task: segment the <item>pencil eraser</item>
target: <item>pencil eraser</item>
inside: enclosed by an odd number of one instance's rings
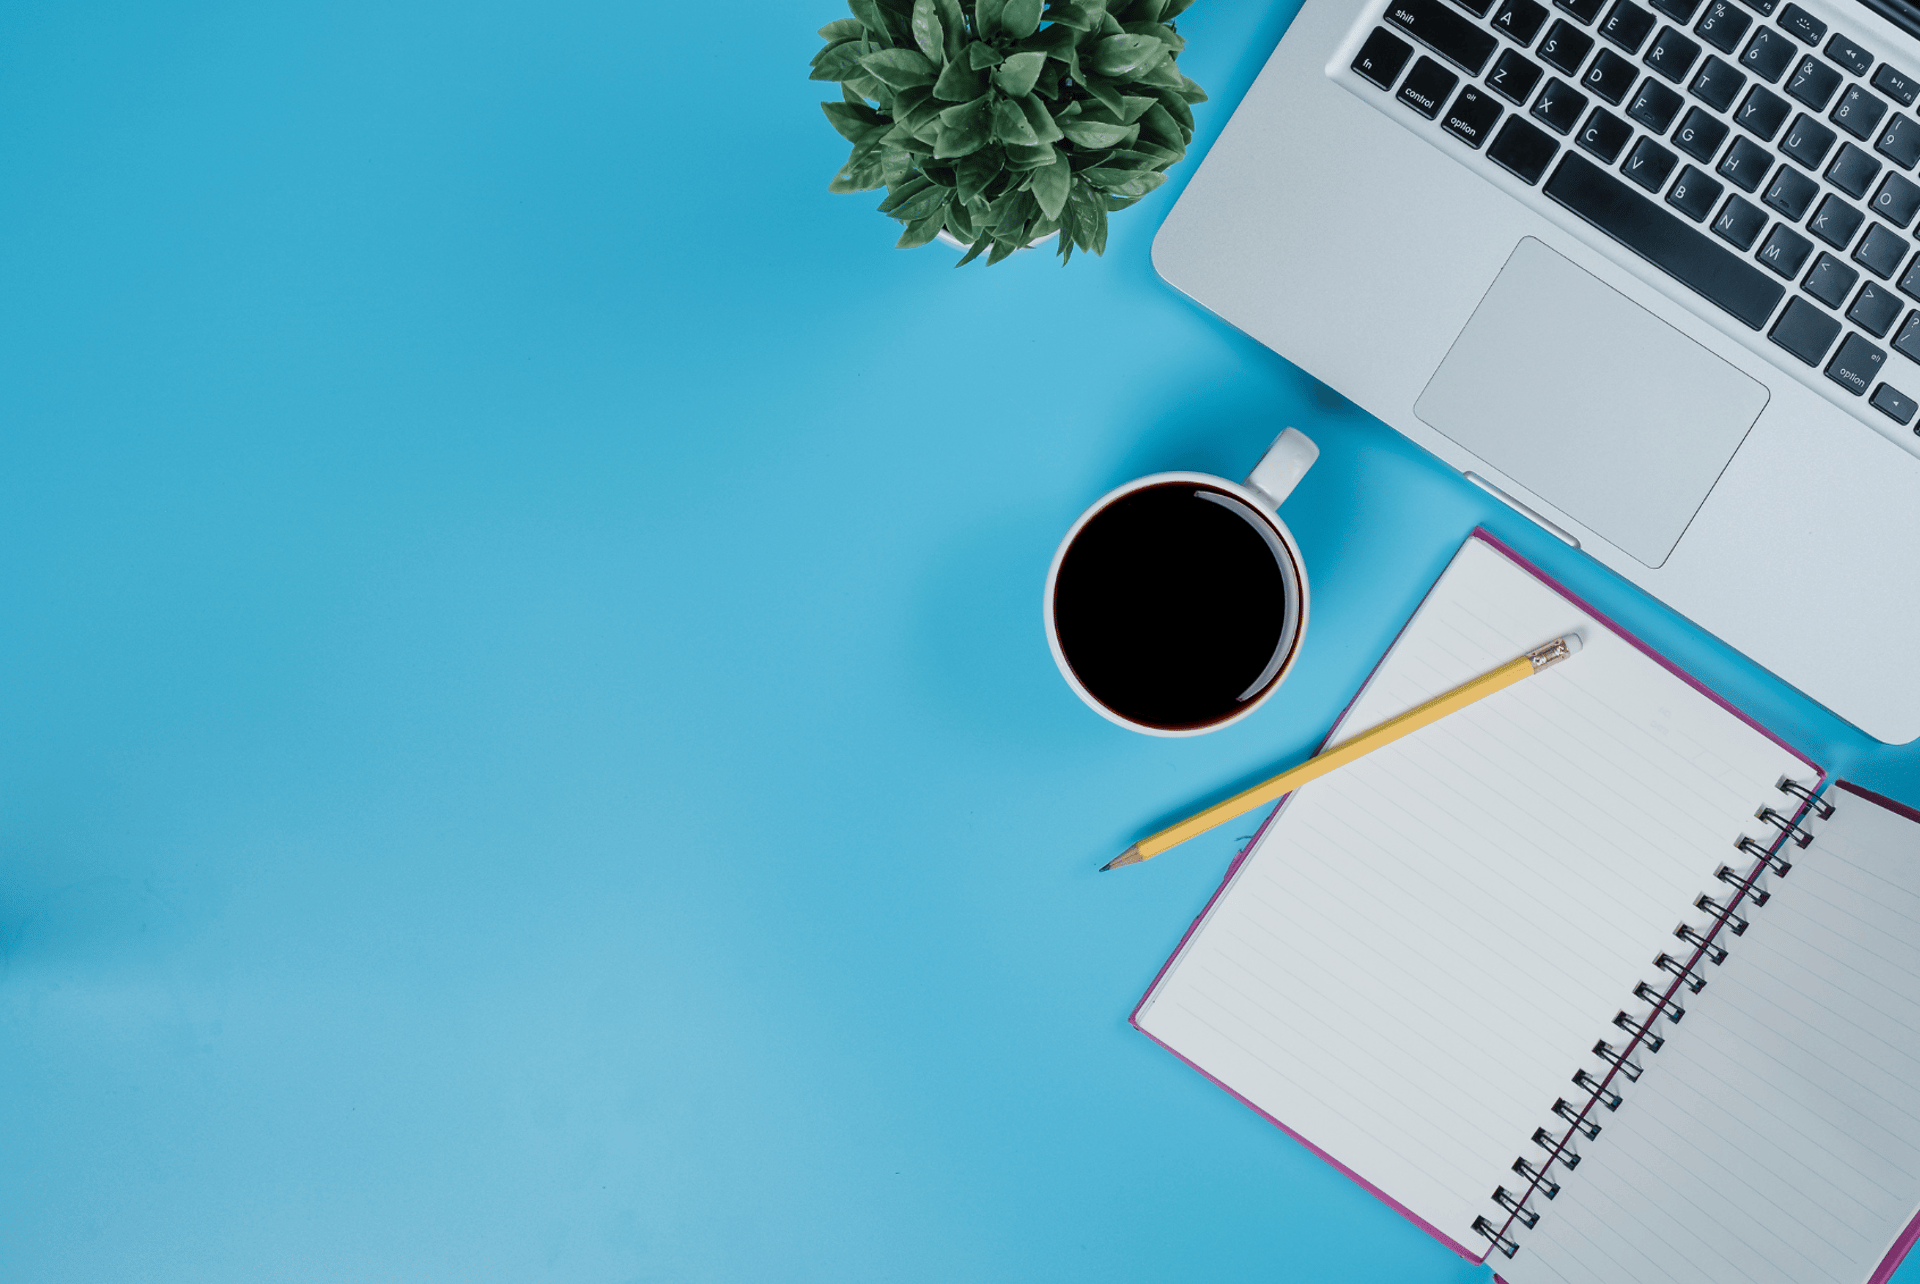
[[[1565,635],[1562,639],[1570,655],[1578,652],[1581,648],[1582,644],[1580,636],[1576,633]]]

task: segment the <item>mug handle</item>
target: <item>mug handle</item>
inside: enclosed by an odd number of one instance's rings
[[[1243,484],[1263,496],[1277,509],[1317,459],[1319,452],[1317,447],[1305,434],[1289,426],[1280,434],[1260,461],[1249,474]]]

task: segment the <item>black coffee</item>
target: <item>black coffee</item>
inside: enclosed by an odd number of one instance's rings
[[[1088,523],[1069,546],[1056,580],[1053,603],[1058,640],[1077,679],[1099,702],[1131,721],[1167,729],[1189,729],[1225,719],[1267,688],[1284,657],[1281,651],[1289,603],[1276,540],[1243,501],[1219,490],[1184,481],[1143,488],[1111,504]]]

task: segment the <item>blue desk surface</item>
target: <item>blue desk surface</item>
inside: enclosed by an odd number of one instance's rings
[[[1483,1277],[1125,1025],[1128,1010],[1218,878],[1241,826],[1121,877],[1095,867],[1154,823],[1307,751],[1469,528],[1483,522],[1815,755],[1876,790],[1920,798],[1920,749],[1882,748],[1488,499],[1329,391],[1162,286],[1147,253],[1179,182],[1118,219],[1107,258],[953,269],[950,251],[897,252],[873,197],[826,193],[846,147],[821,118],[805,65],[838,0],[712,6],[450,0],[286,6],[21,0],[0,11],[0,1216],[0,1276],[10,1281],[494,1281],[1469,1280]],[[1242,472],[1284,424],[1310,432],[1323,460],[1286,509],[1315,576],[1315,620],[1298,676],[1257,717],[1219,735],[1169,743],[1123,733],[1081,708],[1055,673],[1040,632],[1040,586],[1054,542],[1082,506],[1116,482],[1164,467]],[[1201,0],[1184,20],[1205,148],[1286,26],[1292,0]]]

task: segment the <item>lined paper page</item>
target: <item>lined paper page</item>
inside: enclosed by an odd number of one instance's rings
[[[1570,1080],[1643,975],[1780,775],[1807,771],[1796,759],[1618,637],[1492,546],[1472,538],[1457,555],[1342,725],[1364,729],[1561,634],[1580,633],[1580,654],[1295,792],[1150,996],[1137,1019],[1144,1029],[1448,1236],[1479,1249],[1473,1218],[1496,1211],[1489,1198],[1562,1094],[1575,1095]]]
[[[1520,1254],[1499,1272],[1514,1284],[1570,1284],[1758,1282],[1762,1284],[1864,1284],[1920,1205],[1920,896],[1920,825],[1848,793],[1835,791],[1836,812],[1764,906],[1753,910],[1749,932],[1728,942],[1731,955],[1669,1033],[1668,1042],[1593,1141],[1536,1228],[1520,1234]]]

